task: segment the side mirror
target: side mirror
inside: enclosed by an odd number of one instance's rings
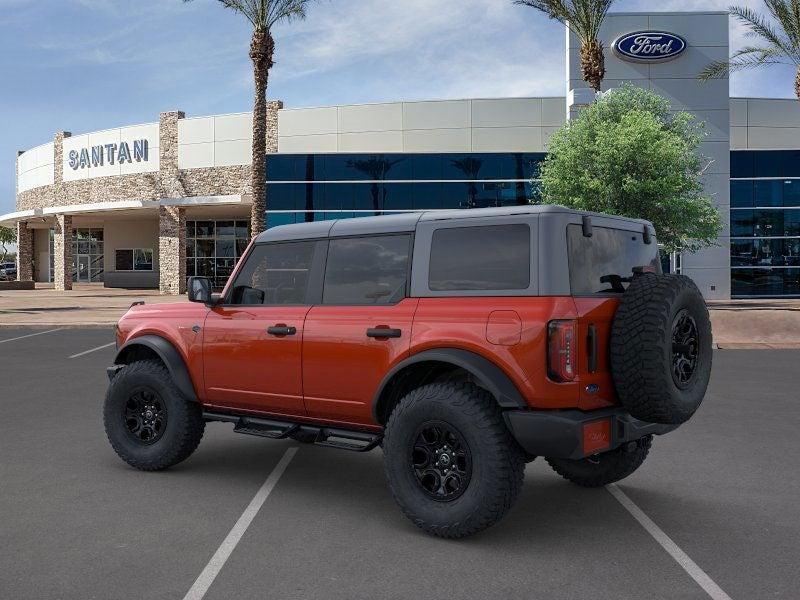
[[[193,276],[188,278],[187,287],[188,301],[208,304],[212,303],[212,287],[211,280],[207,277]]]

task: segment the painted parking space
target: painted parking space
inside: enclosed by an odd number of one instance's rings
[[[103,432],[101,408],[106,385],[105,368],[115,354],[109,330],[64,330],[0,345],[0,358],[10,376],[3,388],[0,434],[3,444],[0,534],[14,552],[0,553],[0,597],[183,598],[204,572],[289,448],[298,447],[296,454],[258,508],[199,597],[338,598],[381,597],[531,598],[710,597],[607,490],[584,490],[561,480],[540,459],[528,466],[522,497],[503,522],[480,535],[456,542],[426,537],[400,514],[384,480],[380,450],[361,454],[236,435],[229,424],[211,423],[197,452],[186,462],[164,473],[140,473],[126,466],[112,451]],[[791,461],[800,449],[790,434],[800,425],[792,394],[797,352],[717,351],[710,395],[695,419],[671,435],[656,439],[645,466],[618,487],[731,598],[792,597],[796,583],[790,563],[798,551],[798,484]],[[26,334],[0,330],[0,339]],[[759,398],[758,419],[753,419],[753,398]],[[73,360],[68,357],[92,349],[96,350]]]
[[[725,351],[714,353],[715,364],[708,398],[699,412],[691,421],[670,435],[655,440],[650,457],[636,475],[617,484],[734,598],[797,598],[796,558],[800,553],[800,480],[796,461],[800,448],[796,433],[800,427],[797,386],[797,367],[800,351],[757,351]]]
[[[182,598],[281,455],[284,448],[210,426],[199,450],[186,462],[164,473],[141,473],[126,466],[112,451],[104,435],[101,408],[107,381],[104,368],[113,355],[113,347],[93,354],[94,360],[76,361],[67,359],[69,343],[91,348],[110,331],[71,331],[68,339],[53,339],[53,345],[28,348],[26,340],[0,349],[0,361],[13,364],[12,377],[6,377],[2,401],[5,418],[0,421],[2,445],[0,509],[3,546],[14,551],[0,552],[0,598],[132,598]]]

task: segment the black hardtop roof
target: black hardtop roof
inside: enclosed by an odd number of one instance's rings
[[[471,209],[434,210],[355,218],[322,221],[276,226],[265,231],[257,237],[256,243],[364,235],[413,232],[420,221],[431,221],[510,216],[517,215],[528,215],[548,213],[566,213],[611,218],[650,225],[648,221],[576,210],[557,205],[523,205],[517,206]]]

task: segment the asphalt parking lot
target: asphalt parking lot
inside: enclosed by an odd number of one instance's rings
[[[126,466],[110,449],[102,427],[101,406],[106,384],[104,367],[113,360],[112,331],[103,329],[49,331],[1,328],[0,333],[0,408],[0,598],[184,598],[287,450],[298,445],[233,434],[230,425],[211,423],[197,453],[180,465],[163,473],[140,473]],[[380,449],[367,455],[302,445],[293,457],[209,586],[204,598],[503,598],[713,598],[608,489],[584,490],[557,477],[541,459],[529,465],[521,499],[503,523],[475,537],[455,542],[428,537],[408,522],[394,505],[384,481]],[[800,548],[800,437],[800,351],[717,350],[710,393],[695,419],[672,434],[656,439],[646,465],[617,487],[730,598],[797,598]]]

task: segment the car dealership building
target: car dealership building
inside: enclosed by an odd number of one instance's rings
[[[18,279],[54,283],[56,289],[70,289],[73,281],[98,282],[110,287],[153,287],[165,293],[182,293],[187,275],[209,275],[220,287],[249,241],[251,113],[193,117],[177,111],[161,113],[157,122],[76,135],[59,131],[50,142],[18,154],[16,212],[0,216],[0,225],[18,227]],[[267,225],[408,211],[524,204],[535,198],[538,164],[545,156],[549,136],[594,97],[580,78],[577,40],[568,33],[565,96],[404,102],[312,108],[284,108],[280,102],[269,103],[267,145]],[[691,111],[708,125],[701,151],[711,161],[704,175],[705,189],[721,213],[725,226],[716,246],[672,259],[672,268],[692,277],[707,298],[800,296],[800,104],[794,99],[730,98],[728,79],[699,82],[695,75],[710,62],[729,56],[727,13],[611,13],[600,35],[606,45],[606,89],[627,81],[651,89],[669,99],[674,109]]]

